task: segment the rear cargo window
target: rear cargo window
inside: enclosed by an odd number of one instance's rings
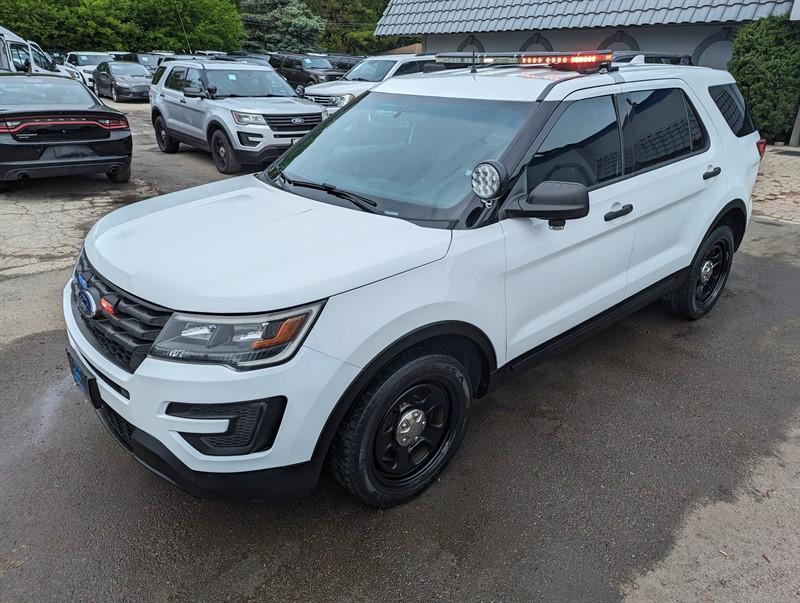
[[[709,93],[729,126],[734,134],[739,137],[745,136],[755,131],[755,127],[748,109],[741,93],[735,84],[723,84],[709,87]]]

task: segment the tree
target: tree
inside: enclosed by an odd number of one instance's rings
[[[27,39],[31,39],[50,49],[85,50],[127,50],[138,51],[158,49],[173,50],[203,49],[236,50],[245,32],[238,11],[232,0],[118,0],[14,0],[0,3],[0,23]]]
[[[246,39],[243,46],[250,50],[282,50],[300,52],[317,50],[321,47],[322,37],[325,30],[325,21],[313,13],[305,3],[300,0],[243,0],[239,3],[246,32]]]
[[[800,23],[789,21],[787,16],[764,18],[745,25],[738,31],[734,44],[733,55],[727,66],[734,76],[750,108],[756,126],[764,137],[771,141],[787,141],[797,114],[800,97]]]

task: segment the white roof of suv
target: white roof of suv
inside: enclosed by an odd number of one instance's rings
[[[727,72],[702,67],[648,64],[644,65],[623,65],[613,71],[587,74],[538,66],[494,66],[480,67],[473,74],[468,67],[425,74],[414,74],[399,78],[392,78],[378,84],[372,91],[404,94],[458,98],[522,101],[561,100],[574,91],[593,87],[659,79],[680,79],[688,82],[695,81],[708,84],[734,82],[733,77]]]

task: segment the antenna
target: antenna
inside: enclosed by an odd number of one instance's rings
[[[177,2],[174,2],[174,5],[177,12],[182,30],[184,34],[189,54],[192,54],[191,46],[188,37],[182,18],[180,9]]]

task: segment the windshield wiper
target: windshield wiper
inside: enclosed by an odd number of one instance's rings
[[[367,82],[372,81],[362,77],[355,77],[353,78],[347,78],[349,82],[350,81],[356,81]]]
[[[292,179],[288,178],[280,167],[277,166],[278,173],[284,181],[294,187],[299,187],[322,191],[328,194],[348,201],[363,211],[371,213],[376,213],[374,209],[378,206],[377,202],[367,197],[358,194],[343,190],[329,184]]]

